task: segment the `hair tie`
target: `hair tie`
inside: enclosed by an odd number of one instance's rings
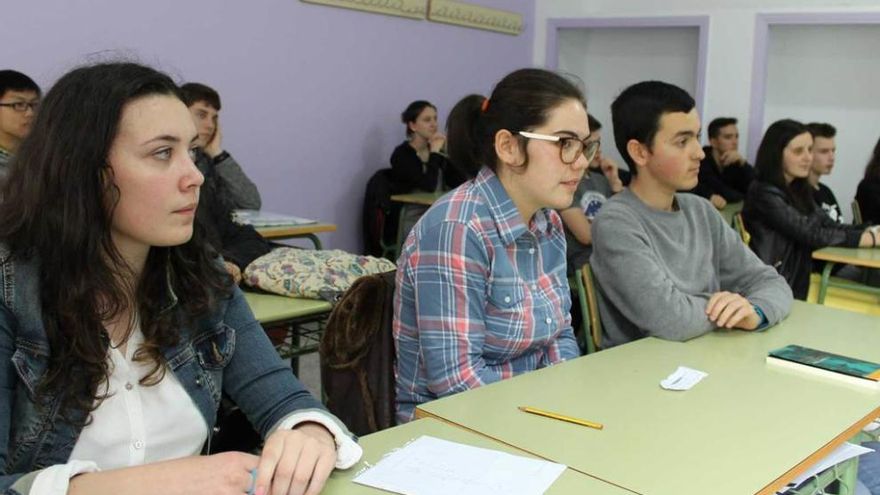
[[[481,104],[481,111],[482,113],[486,113],[488,109],[489,105],[489,99],[487,98],[485,98]]]

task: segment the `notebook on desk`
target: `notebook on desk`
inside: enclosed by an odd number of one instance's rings
[[[778,366],[835,379],[852,384],[869,387],[880,390],[880,364],[831,353],[824,351],[796,345],[788,345],[788,346],[770,351],[766,359],[767,363]]]
[[[237,223],[253,226],[255,228],[278,227],[314,224],[318,221],[309,219],[265,211],[259,210],[238,209],[233,211],[233,220]]]

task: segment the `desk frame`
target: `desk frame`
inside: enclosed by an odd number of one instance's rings
[[[823,248],[812,253],[812,258],[826,262],[822,272],[817,300],[818,304],[824,304],[828,288],[833,287],[842,288],[864,293],[880,296],[880,287],[874,287],[854,282],[842,280],[831,280],[831,273],[836,263],[849,264],[866,268],[880,269],[880,251],[872,248]],[[856,255],[863,249],[870,249],[874,251],[878,251],[878,255],[870,258],[863,258]]]
[[[293,226],[261,227],[256,229],[259,234],[268,240],[279,240],[297,238],[305,238],[312,242],[315,249],[319,250],[323,249],[322,243],[316,234],[323,232],[336,232],[337,226],[333,224],[316,223],[314,224],[306,224]]]

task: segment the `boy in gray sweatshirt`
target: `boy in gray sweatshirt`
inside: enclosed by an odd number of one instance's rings
[[[683,341],[719,328],[758,330],[777,323],[789,313],[793,295],[786,281],[751,251],[708,201],[695,195],[676,192],[695,188],[703,153],[699,140],[700,122],[693,99],[681,88],[657,80],[634,84],[622,92],[611,106],[615,143],[633,175],[630,187],[607,201],[595,219],[593,226],[594,251],[590,260],[597,283],[599,307],[603,325],[603,347],[610,347],[648,336]]]

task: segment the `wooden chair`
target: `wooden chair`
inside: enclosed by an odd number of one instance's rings
[[[585,264],[578,272],[574,278],[576,283],[579,302],[582,315],[581,336],[587,354],[595,352],[601,348],[602,330],[598,307],[596,292],[592,272],[589,264]]]
[[[733,220],[733,225],[736,230],[739,234],[744,243],[748,246],[750,242],[751,237],[746,229],[741,211],[734,215]]]
[[[863,224],[863,219],[859,204],[856,200],[852,200],[851,206],[853,217],[853,224],[858,225]]]

